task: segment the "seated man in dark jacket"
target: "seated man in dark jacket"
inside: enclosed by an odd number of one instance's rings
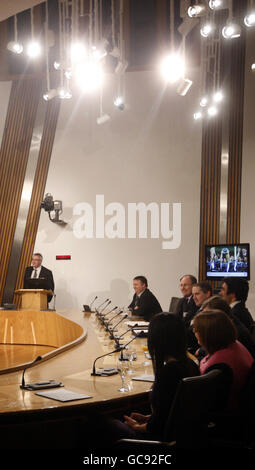
[[[254,323],[253,319],[248,309],[246,308],[245,303],[248,297],[249,287],[248,281],[246,279],[238,278],[230,278],[224,278],[222,283],[221,290],[221,296],[226,300],[230,307],[232,312],[246,327],[250,332]]]
[[[193,285],[197,283],[197,279],[193,275],[187,274],[180,277],[180,289],[183,296],[178,303],[176,309],[173,313],[176,313],[183,321],[186,327],[190,327],[190,323],[198,309],[198,308],[193,298],[192,293],[192,289]]]
[[[148,288],[148,284],[147,279],[143,276],[136,276],[133,280],[133,287],[135,291],[132,302],[129,306],[135,316],[140,316],[146,321],[150,321],[150,320],[154,314],[162,312],[162,309],[157,299]]]

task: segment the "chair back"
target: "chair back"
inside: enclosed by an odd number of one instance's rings
[[[220,411],[226,408],[229,398],[230,388],[232,381],[232,370],[226,364],[218,364],[217,366],[205,374],[200,376],[186,378],[182,379],[177,389],[174,401],[171,407],[165,430],[164,441],[169,442],[176,439],[177,446],[184,447],[194,447],[194,441],[200,445],[209,422],[215,411]]]
[[[169,308],[169,312],[174,313],[176,313],[176,310],[180,300],[182,300],[178,297],[172,297],[170,303]]]
[[[241,411],[249,416],[253,414],[253,418],[254,420],[255,410],[255,360],[252,365],[245,385],[241,393],[240,399],[240,403],[239,403]]]

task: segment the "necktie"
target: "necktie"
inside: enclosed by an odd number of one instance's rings
[[[35,268],[34,270],[34,278],[37,278],[38,276],[37,270]]]

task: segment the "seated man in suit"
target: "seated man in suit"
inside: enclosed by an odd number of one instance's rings
[[[29,279],[33,278],[43,279],[41,280],[46,280],[47,289],[54,291],[54,282],[53,278],[52,271],[51,271],[43,266],[42,265],[43,256],[39,253],[34,253],[32,257],[32,259],[31,266],[27,267],[25,271],[23,287],[24,289],[31,288],[30,284],[29,283]],[[48,295],[48,303],[52,299],[52,295]]]
[[[132,302],[129,306],[135,316],[141,316],[146,321],[150,321],[150,320],[154,314],[162,312],[162,309],[157,299],[148,288],[148,284],[147,279],[143,276],[136,276],[133,280],[133,287],[135,291]]]
[[[199,347],[196,337],[193,331],[193,323],[195,315],[201,311],[203,303],[212,296],[212,288],[209,282],[204,281],[192,285],[192,293],[193,299],[196,305],[197,309],[193,316],[189,315],[190,325],[186,324],[187,328],[186,333],[187,331],[187,340],[188,350],[194,354]]]
[[[222,297],[226,300],[229,305],[231,309],[231,313],[237,317],[246,327],[250,332],[253,326],[254,321],[248,309],[246,308],[245,303],[248,297],[249,288],[249,284],[247,280],[242,278],[228,277],[223,279],[220,293]]]
[[[185,326],[189,327],[191,321],[198,309],[197,305],[196,305],[192,295],[192,288],[194,284],[197,284],[197,280],[194,275],[187,274],[180,277],[180,289],[183,296],[180,300],[176,308],[175,313],[183,319]]]

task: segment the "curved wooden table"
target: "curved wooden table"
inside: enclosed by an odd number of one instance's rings
[[[34,448],[35,443],[31,442],[35,434],[34,427],[40,435],[40,448],[46,448],[51,445],[51,432],[54,428],[53,423],[57,426],[59,435],[58,444],[66,448],[72,447],[73,443],[69,436],[67,442],[65,435],[62,435],[64,427],[59,427],[59,423],[72,422],[85,413],[94,411],[119,415],[129,410],[140,409],[148,404],[148,393],[152,383],[133,381],[131,375],[129,379],[130,391],[126,393],[119,392],[121,381],[118,375],[107,377],[97,377],[91,376],[93,362],[95,358],[114,349],[114,344],[98,325],[93,314],[86,316],[81,312],[61,312],[61,316],[76,323],[82,328],[85,340],[56,355],[56,350],[47,351],[43,358],[50,360],[38,363],[26,371],[25,376],[26,383],[55,379],[60,380],[68,390],[93,396],[89,399],[63,403],[37,396],[34,391],[25,391],[20,389],[22,370],[0,375],[0,448],[12,448],[13,442],[19,445],[20,425],[22,429],[22,449],[27,444],[28,448]],[[152,367],[143,367],[144,355],[141,345],[146,344],[146,339],[136,339],[132,344],[136,348],[137,360],[133,364],[136,375],[142,373],[152,373]],[[97,361],[97,368],[101,366],[115,366],[116,358],[119,352]],[[15,348],[21,348],[21,345],[1,345],[0,350],[3,354],[14,354]],[[30,361],[38,355],[38,345],[22,346],[31,353]],[[47,433],[41,433],[42,423],[48,428]],[[130,338],[128,333],[124,338],[127,343]],[[122,324],[122,332],[128,327]],[[9,437],[8,430],[11,425],[11,433]],[[40,422],[40,432],[37,430]],[[17,431],[16,439],[13,438]],[[56,438],[56,431],[53,436]]]

